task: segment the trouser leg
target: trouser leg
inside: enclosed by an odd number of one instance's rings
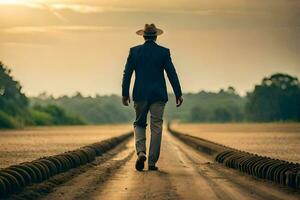
[[[139,152],[142,152],[146,153],[146,129],[142,127],[137,126],[135,127],[134,127],[135,143],[136,153],[139,154]]]
[[[150,122],[151,136],[149,152],[148,165],[153,166],[155,165],[159,158],[160,153],[161,141],[162,135],[163,115],[165,104],[164,102],[156,102],[152,104],[151,103],[150,108],[151,119]]]
[[[136,114],[136,119],[134,123],[134,129],[135,141],[136,153],[139,154],[139,152],[143,152],[146,153],[146,133],[147,119],[147,115],[149,108],[149,104],[146,102],[134,102],[134,106]]]

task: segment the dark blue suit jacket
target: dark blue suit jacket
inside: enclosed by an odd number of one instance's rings
[[[170,50],[164,47],[160,46],[153,41],[150,40],[141,45],[130,48],[130,52],[128,57],[123,76],[122,87],[122,96],[130,97],[129,96],[130,81],[132,76],[133,71],[135,71],[135,81],[133,91],[133,101],[147,101],[151,102],[160,101],[166,102],[168,99],[166,84],[164,74],[164,69],[166,72],[169,80],[171,84],[176,97],[180,97],[182,95],[181,88],[178,77],[170,56]]]

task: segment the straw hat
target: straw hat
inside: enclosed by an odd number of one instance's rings
[[[157,36],[162,34],[164,32],[160,29],[156,28],[157,27],[153,24],[145,24],[145,25],[144,29],[139,30],[135,33],[138,35],[145,36]]]

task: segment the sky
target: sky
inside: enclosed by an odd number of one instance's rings
[[[172,57],[184,92],[198,92],[202,90],[215,91],[232,85],[242,95],[251,90],[265,77],[278,72],[286,73],[300,78],[300,0],[174,0],[170,1],[154,0],[150,1],[136,0],[0,0],[0,60],[11,69],[14,77],[22,84],[24,92],[30,96],[37,95],[42,92],[46,92],[55,96],[65,95],[72,95],[78,91],[85,95],[92,95],[121,94],[121,82],[124,66],[130,47],[143,43],[143,38],[134,34],[138,29],[142,29],[145,23],[155,23],[158,28],[164,29],[164,34],[158,37],[158,44],[170,48]]]

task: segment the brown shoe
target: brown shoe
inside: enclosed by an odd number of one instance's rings
[[[146,161],[146,157],[145,153],[141,152],[140,152],[136,161],[136,162],[135,166],[136,170],[141,171],[143,171],[144,167],[144,162]]]

